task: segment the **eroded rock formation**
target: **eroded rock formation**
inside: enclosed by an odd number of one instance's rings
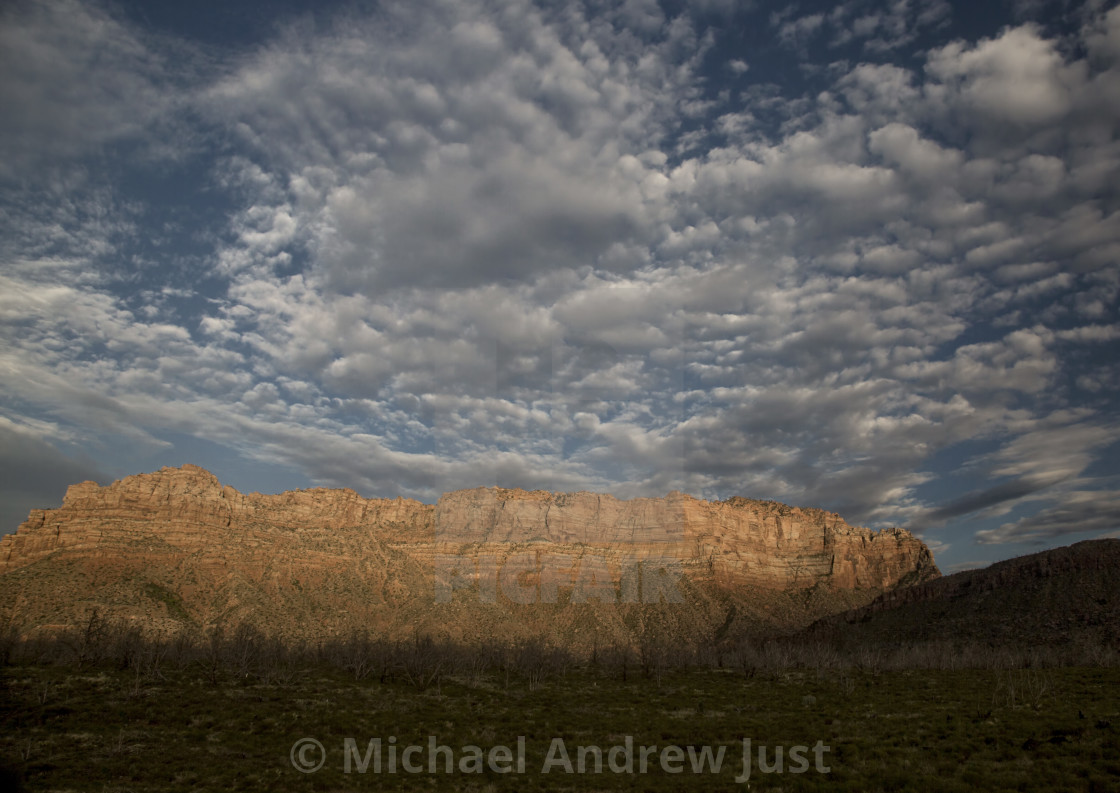
[[[835,513],[738,498],[712,503],[681,494],[625,501],[606,495],[483,488],[445,493],[434,506],[407,499],[367,499],[348,489],[311,489],[268,495],[239,493],[200,467],[188,465],[125,478],[104,488],[90,481],[70,487],[60,509],[34,510],[15,534],[0,538],[0,616],[37,627],[69,624],[82,609],[95,605],[152,625],[205,627],[218,622],[249,620],[282,634],[306,637],[359,628],[398,634],[422,630],[468,638],[532,631],[563,641],[571,635],[625,638],[648,613],[650,571],[678,576],[681,600],[657,596],[663,618],[702,633],[734,619],[744,630],[761,625],[796,627],[824,614],[863,604],[885,591],[939,576],[928,547],[899,528],[876,532],[850,526]]]

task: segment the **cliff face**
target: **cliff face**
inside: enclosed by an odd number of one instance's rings
[[[587,619],[611,636],[633,629],[626,610],[661,590],[658,609],[676,605],[679,620],[724,623],[729,606],[746,628],[761,623],[800,625],[816,617],[863,603],[902,584],[938,577],[929,549],[907,532],[895,529],[879,532],[852,527],[834,513],[742,499],[711,503],[682,494],[624,501],[605,495],[481,488],[444,494],[435,507],[406,499],[366,499],[349,490],[310,489],[273,495],[241,494],[201,468],[189,465],[126,478],[104,488],[90,482],[70,486],[61,509],[33,511],[15,534],[0,538],[0,617],[40,626],[65,624],[92,604],[154,625],[203,627],[216,622],[248,619],[285,634],[308,636],[359,628],[401,633],[419,628],[452,634],[484,636],[531,628],[561,638]],[[656,574],[667,588],[649,589]]]
[[[435,538],[442,543],[478,544],[480,555],[501,554],[501,548],[537,541],[561,552],[592,550],[596,555],[616,560],[621,565],[648,560],[672,561],[691,577],[712,579],[730,587],[755,587],[773,590],[807,589],[822,585],[837,589],[890,589],[904,580],[914,582],[939,576],[928,548],[906,531],[895,529],[878,532],[849,526],[838,514],[740,498],[722,502],[708,502],[675,492],[663,498],[646,498],[622,501],[611,496],[588,493],[558,494],[489,488],[480,488],[443,494],[434,512]],[[476,552],[465,546],[463,553]]]
[[[208,529],[272,526],[295,530],[343,529],[360,526],[409,527],[423,528],[429,525],[432,507],[406,499],[365,499],[350,489],[315,489],[285,492],[277,495],[242,494],[230,486],[223,487],[215,476],[204,469],[189,464],[177,469],[165,468],[155,473],[132,476],[104,487],[88,481],[70,486],[59,510],[32,510],[27,521],[14,534],[0,538],[0,562],[9,562],[26,554],[36,543],[48,539],[41,528],[54,527],[57,546],[96,542],[105,531],[135,523],[149,523],[164,539],[190,545],[206,538],[200,527]]]

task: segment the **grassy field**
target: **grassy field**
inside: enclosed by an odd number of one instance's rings
[[[744,671],[698,668],[646,676],[631,669],[624,680],[617,667],[570,667],[543,677],[486,671],[428,677],[358,675],[326,665],[289,666],[263,675],[195,664],[148,671],[96,665],[85,668],[37,664],[0,667],[0,763],[29,790],[134,791],[251,790],[597,790],[948,791],[999,790],[1120,791],[1120,668],[991,669],[914,671],[836,670]],[[762,773],[758,764],[759,746],[771,767],[781,746],[783,772]],[[751,739],[751,779],[735,782],[743,773],[743,739]],[[429,737],[452,751],[437,751],[435,774],[429,766]],[[404,771],[402,753],[409,744],[422,746],[407,758],[420,773]],[[595,773],[595,748],[583,750],[584,772],[579,769],[580,747],[597,747],[603,768]],[[369,745],[381,738],[381,772]],[[722,746],[725,755],[718,773],[711,766]],[[517,766],[520,736],[524,737],[523,770]],[[315,766],[323,759],[322,768],[306,774],[295,765]],[[639,769],[642,746],[647,748],[645,774]],[[389,772],[390,749],[396,753],[396,772]],[[312,737],[319,745],[293,746]],[[626,766],[628,738],[633,766]],[[705,763],[695,772],[692,757]]]

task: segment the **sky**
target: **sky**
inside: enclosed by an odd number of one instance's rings
[[[908,528],[923,538],[946,573],[1120,531],[1120,9],[1103,2],[854,0],[843,2],[412,0],[361,3],[16,1],[0,4],[0,532],[13,531],[30,509],[60,506],[65,487],[194,462],[243,492],[326,486],[433,502],[442,491],[488,485],[654,497],[677,489],[708,500],[742,496],[835,510],[855,525]]]

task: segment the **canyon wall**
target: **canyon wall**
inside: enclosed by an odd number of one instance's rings
[[[356,629],[398,634],[421,630],[478,638],[527,631],[543,632],[558,640],[598,630],[617,640],[650,614],[639,607],[655,605],[663,619],[702,632],[729,621],[748,631],[761,625],[797,627],[825,614],[864,604],[884,592],[940,576],[926,545],[899,528],[877,532],[850,526],[835,513],[738,498],[712,503],[679,493],[624,501],[608,495],[482,488],[445,493],[434,506],[407,499],[367,499],[348,489],[309,489],[270,495],[239,493],[203,469],[188,465],[125,478],[104,488],[91,481],[70,486],[59,509],[34,510],[15,534],[0,537],[0,618],[35,627],[65,626],[86,608],[99,607],[146,625],[204,628],[215,623],[248,620],[286,635],[306,637]]]

